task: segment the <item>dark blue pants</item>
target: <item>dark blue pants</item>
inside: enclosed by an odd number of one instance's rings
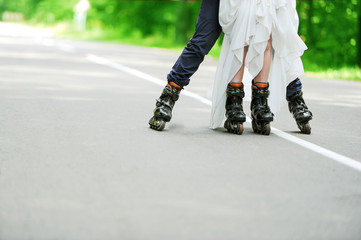
[[[190,77],[198,70],[199,66],[203,61],[205,55],[207,55],[221,34],[222,30],[218,20],[219,0],[202,0],[200,9],[195,29],[195,33],[177,60],[167,78],[169,82],[173,82],[183,87],[188,85],[190,81]],[[290,83],[287,89],[287,97],[301,90],[302,86],[301,82],[298,78]]]
[[[174,65],[171,71],[167,77],[168,81],[174,82],[179,85],[183,87],[189,84],[190,78],[197,70],[204,59],[204,56],[207,55],[219,37],[222,31],[221,27],[218,20],[219,0],[202,0],[198,18],[196,23],[195,32],[193,36]]]

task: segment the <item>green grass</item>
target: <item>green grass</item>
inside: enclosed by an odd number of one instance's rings
[[[173,40],[164,38],[164,36],[158,35],[143,37],[141,33],[135,31],[129,34],[123,34],[119,33],[116,29],[111,30],[111,29],[106,30],[99,28],[94,28],[81,32],[79,32],[71,28],[71,23],[63,23],[56,28],[55,27],[55,33],[57,36],[77,40],[94,41],[114,43],[142,46],[149,47],[153,47],[169,49],[178,50],[182,50],[184,46],[183,44],[175,44]],[[56,30],[57,28],[60,30]]]
[[[312,78],[334,79],[351,80],[361,82],[361,69],[358,67],[353,67],[355,68],[349,67],[342,67],[344,68],[336,69],[328,69],[324,70],[320,69],[319,71],[306,71],[306,76]]]

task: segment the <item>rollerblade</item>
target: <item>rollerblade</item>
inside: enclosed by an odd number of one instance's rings
[[[253,132],[265,135],[269,135],[271,131],[270,123],[273,119],[274,114],[271,112],[267,102],[267,99],[270,93],[268,89],[270,84],[266,83],[255,83],[252,80],[252,95],[251,108],[252,124]]]
[[[309,122],[312,118],[312,113],[308,108],[302,96],[304,92],[300,91],[286,98],[288,102],[288,105],[290,113],[292,113],[296,121],[298,127],[301,131],[301,133],[306,134],[311,134],[311,128]]]
[[[226,92],[227,96],[226,105],[226,115],[227,119],[224,124],[224,126],[227,130],[228,132],[233,133],[240,135],[243,133],[243,124],[246,120],[246,116],[244,112],[243,111],[243,104],[242,106],[244,95],[243,84],[241,83],[233,83],[228,85]]]
[[[178,100],[180,92],[181,92],[182,88],[176,84],[172,82],[169,82],[165,87],[159,99],[156,100],[156,107],[154,110],[154,115],[149,121],[150,128],[154,129],[155,130],[161,131],[164,129],[166,122],[170,121],[172,117],[172,110],[174,106],[176,101]]]

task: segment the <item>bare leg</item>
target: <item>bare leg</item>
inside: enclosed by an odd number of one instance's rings
[[[243,105],[244,89],[242,81],[244,73],[244,69],[245,65],[244,63],[246,55],[248,50],[248,45],[244,49],[243,63],[241,67],[236,74],[228,86],[226,92],[227,97],[226,104],[226,115],[227,119],[224,125],[228,132],[237,134],[241,135],[243,132],[243,124],[246,120],[246,116],[243,110]]]
[[[254,80],[255,83],[259,82],[262,83],[267,83],[269,75],[271,63],[271,46],[272,36],[268,41],[266,49],[264,53],[264,57],[263,66],[261,70]]]
[[[246,56],[248,51],[248,46],[245,46],[244,49],[243,63],[241,67],[234,77],[231,81],[230,83],[242,83],[244,73],[245,61]]]
[[[265,135],[269,135],[271,131],[270,122],[273,121],[273,113],[271,112],[267,102],[267,99],[269,95],[269,89],[268,79],[270,70],[271,60],[271,42],[272,38],[271,36],[268,42],[264,53],[264,57],[263,66],[260,72],[255,78],[252,83],[252,99],[251,103],[252,119],[252,127],[254,132]]]

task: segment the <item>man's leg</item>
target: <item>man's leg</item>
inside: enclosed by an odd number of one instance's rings
[[[167,77],[168,82],[173,82],[182,87],[183,87],[189,84],[190,78],[197,70],[204,59],[204,56],[207,55],[219,37],[222,31],[218,21],[219,0],[202,0],[198,18],[196,24],[195,33],[192,38],[184,49],[182,53],[174,65]]]
[[[298,78],[293,81],[287,86],[286,98],[288,102],[289,111],[292,113],[301,132],[305,134],[310,134],[311,132],[311,128],[309,123],[308,123],[312,118],[312,113],[308,108],[303,98],[302,85],[302,84],[299,78]]]
[[[208,53],[215,43],[221,32],[221,28],[218,22],[218,18],[219,0],[202,0],[201,6],[196,25],[196,30],[193,36],[174,65],[167,78],[168,82],[156,104],[156,107],[154,111],[154,116],[148,121],[151,128],[160,131],[164,129],[165,123],[170,121],[172,116],[172,110],[179,97],[179,93],[183,87],[189,84],[190,78],[197,70],[204,59],[204,56]]]
[[[287,89],[286,96],[289,97],[301,91],[302,91],[302,84],[300,79],[298,78],[295,79],[295,80],[290,83],[287,87]]]

